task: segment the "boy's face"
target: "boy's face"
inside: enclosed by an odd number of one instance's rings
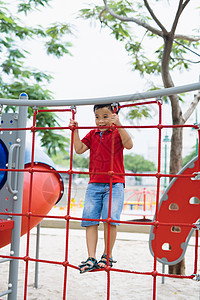
[[[102,128],[102,126],[110,126],[112,124],[111,121],[112,111],[107,107],[102,107],[104,108],[100,108],[96,110],[95,111],[95,120],[96,124],[100,131],[103,131],[101,132],[108,130],[108,128]]]

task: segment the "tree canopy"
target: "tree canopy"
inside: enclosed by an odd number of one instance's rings
[[[132,154],[126,154],[128,155],[124,155],[124,163],[125,169],[126,169],[134,173],[139,173],[151,171],[155,171],[156,169],[155,164],[152,162],[148,160],[144,159],[145,158],[141,155],[137,154],[134,155]]]
[[[55,164],[59,165],[57,166],[62,166],[64,165],[68,167],[70,166],[70,157],[68,153],[66,156],[66,154],[60,151],[59,151],[55,154],[57,155],[52,155],[51,157]],[[73,167],[78,168],[89,168],[89,157],[85,157],[84,155],[80,155],[74,154],[73,157]]]
[[[0,98],[8,98],[6,99],[18,98],[21,92],[27,92],[29,99],[42,100],[51,100],[53,97],[52,92],[46,88],[47,84],[52,80],[52,76],[40,70],[27,66],[27,58],[30,58],[31,54],[23,46],[25,41],[27,42],[40,39],[48,55],[53,55],[59,58],[66,54],[71,55],[70,49],[72,45],[70,41],[69,43],[70,37],[73,33],[70,24],[57,23],[51,24],[46,28],[44,28],[40,25],[34,27],[26,26],[25,22],[21,21],[32,11],[48,5],[51,0],[30,0],[25,2],[19,0],[15,2],[16,6],[16,14],[13,13],[13,2],[11,6],[5,1],[0,1],[0,53],[1,51],[0,68],[1,73],[0,80]],[[58,147],[62,150],[64,150],[68,143],[68,139],[61,134],[51,131],[46,131],[40,131],[40,133],[42,146],[46,146],[48,153],[55,152]],[[45,127],[47,123],[50,127],[59,126],[59,121],[55,114],[51,113],[46,113],[44,114],[38,114],[36,126],[41,127]],[[33,110],[29,107],[29,119],[33,114]],[[7,107],[6,111],[12,110],[15,111],[16,107]]]

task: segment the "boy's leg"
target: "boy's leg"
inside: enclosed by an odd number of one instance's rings
[[[116,240],[117,232],[117,226],[115,225],[110,225],[110,234],[109,251],[109,257],[112,257],[112,251]],[[106,223],[104,223],[104,253],[102,254],[107,254],[108,240],[108,224]]]
[[[86,227],[86,241],[87,245],[88,255],[90,257],[96,258],[96,250],[98,238],[98,225],[94,225]]]
[[[96,251],[98,236],[98,227],[99,221],[93,221],[92,219],[100,219],[101,214],[102,202],[101,192],[102,186],[101,184],[89,183],[86,191],[84,207],[82,217],[84,219],[90,219],[92,220],[82,220],[81,225],[81,226],[86,227],[86,241],[88,253],[88,257],[92,257],[92,258],[96,259]],[[89,267],[86,266],[81,268],[81,272],[83,269],[83,271]],[[91,264],[92,266],[92,261]]]
[[[120,220],[120,216],[123,208],[124,198],[124,187],[123,183],[117,183],[112,185],[112,197],[111,214],[111,218],[114,220]],[[112,258],[112,252],[115,242],[117,234],[117,226],[120,223],[114,222],[110,224],[110,231],[109,252],[109,257]],[[106,219],[108,217],[109,203],[109,194],[110,184],[108,188],[108,189],[104,196],[104,200],[102,214],[102,219]],[[104,222],[104,253],[102,253],[107,255],[108,237],[108,224]],[[101,267],[105,267],[105,264],[99,263],[97,264]]]
[[[94,225],[90,226],[87,226],[86,229],[86,241],[88,253],[88,257],[96,258],[96,250],[98,238],[98,225]],[[87,266],[85,266],[81,268],[81,272],[82,272],[90,267]],[[91,261],[87,262],[90,263],[90,262]],[[92,266],[92,261],[91,264]]]
[[[115,225],[110,225],[110,235],[109,252],[109,257],[112,258],[112,251],[116,240],[117,232],[117,226]],[[108,224],[106,223],[104,223],[104,250],[103,254],[106,254],[107,256],[108,244]],[[105,266],[105,264],[100,262],[98,263],[99,267],[104,268]]]

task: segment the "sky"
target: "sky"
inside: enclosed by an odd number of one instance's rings
[[[44,25],[57,21],[70,23],[74,25],[75,29],[75,36],[72,40],[73,46],[71,50],[73,57],[66,55],[63,59],[58,59],[48,56],[44,56],[43,50],[41,46],[37,47],[33,46],[31,50],[32,56],[32,61],[35,67],[50,71],[54,78],[50,87],[53,90],[55,99],[68,99],[120,95],[138,92],[142,90],[146,91],[148,85],[146,81],[140,77],[138,73],[131,70],[130,59],[128,56],[123,44],[116,40],[110,33],[108,29],[101,29],[100,22],[88,21],[76,18],[78,9],[87,7],[86,3],[90,3],[90,0],[78,0],[74,1],[58,0],[52,0],[51,8],[45,8],[39,12],[28,15],[28,23],[37,25],[38,23]],[[194,22],[196,18],[193,18],[194,10],[191,11],[192,7],[197,7],[198,0],[192,0],[193,5],[188,5],[187,12],[187,22],[180,21],[182,33],[191,32],[188,20],[192,20],[192,26],[199,27],[199,18],[196,25]],[[198,77],[193,73],[186,73],[186,75],[180,74],[176,79],[176,85],[181,85],[198,81]],[[166,10],[168,9],[167,0],[162,0],[159,5],[154,8],[159,11],[163,10],[163,4],[166,12],[161,14],[161,20],[166,24],[173,15],[172,13],[168,14]],[[103,0],[93,0],[92,3],[96,3],[102,5]],[[154,45],[146,44],[151,53]],[[147,80],[155,80],[155,78],[150,76]],[[174,0],[169,2],[178,3]]]
[[[75,28],[75,37],[69,37],[74,46],[71,48],[72,56],[67,55],[59,60],[50,56],[44,55],[43,47],[38,41],[32,41],[25,45],[32,54],[29,60],[30,66],[49,72],[55,78],[48,87],[54,94],[54,99],[68,99],[87,98],[111,96],[119,95],[132,94],[146,91],[149,87],[148,83],[145,79],[140,77],[138,73],[131,70],[130,59],[125,50],[124,45],[111,36],[108,29],[101,29],[99,22],[94,22],[82,20],[76,18],[78,9],[87,7],[86,3],[92,3],[88,0],[77,0],[73,1],[59,0],[52,0],[51,7],[42,9],[36,13],[31,13],[25,21],[31,25],[36,25],[40,24],[44,26],[57,21],[69,23],[73,24]],[[141,135],[141,130],[130,130],[134,140],[134,148],[133,152],[148,156],[148,148],[158,142],[154,139],[154,133],[150,134],[148,130]],[[198,6],[200,0],[192,0],[186,11],[183,14],[183,18],[180,23],[181,29],[180,31],[185,33],[190,32],[190,25],[198,28],[200,17],[194,18],[194,15],[199,13],[192,8]],[[199,79],[200,70],[197,64],[191,71],[182,73],[174,73],[174,80],[176,85],[182,85],[197,82]],[[80,126],[94,125],[94,120],[92,108],[84,107],[78,108],[76,117]],[[159,11],[159,16],[167,27],[173,16],[172,10],[169,11],[168,0],[162,0],[156,3],[155,11]],[[169,105],[163,105],[163,121],[168,125],[171,121],[171,113]],[[127,114],[124,110],[120,115],[121,120],[124,125],[131,125],[127,118]],[[159,116],[154,108],[152,120],[142,121],[142,124],[150,124]],[[102,6],[103,0],[93,0],[92,2]],[[153,52],[154,45],[147,44],[148,51]],[[149,76],[147,80],[160,82],[153,76]],[[178,0],[169,2],[176,6]],[[199,60],[197,56],[192,59]],[[68,122],[68,116],[64,122]],[[81,132],[82,136],[86,132]],[[171,134],[168,130],[167,134]]]

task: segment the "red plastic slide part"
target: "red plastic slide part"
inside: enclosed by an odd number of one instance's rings
[[[13,229],[14,225],[14,221],[12,220],[0,219],[0,232],[3,231],[10,229]]]
[[[34,169],[36,172],[33,171],[32,176],[33,180],[32,185],[32,192],[30,193],[31,172],[24,172],[23,198],[22,214],[26,214],[27,215],[22,217],[22,222],[21,235],[23,235],[27,232],[29,227],[28,222],[29,215],[30,217],[30,229],[31,229],[41,222],[42,219],[48,214],[51,209],[60,198],[61,194],[63,190],[63,183],[60,179],[60,175],[54,172],[44,172],[51,170],[50,166],[42,163],[34,164]],[[3,247],[11,242],[11,234],[12,230],[11,229],[0,231],[0,248]],[[28,164],[25,169],[29,169],[30,165]],[[30,215],[39,215],[39,217],[35,217]],[[41,172],[37,172],[38,169]],[[29,209],[29,204],[30,206],[30,212]],[[31,199],[29,198],[31,194]],[[29,203],[30,199],[32,201]]]
[[[180,177],[173,179],[168,188],[163,195],[162,199],[161,199],[157,216],[157,226],[152,226],[150,233],[150,250],[152,254],[157,256],[157,260],[165,264],[172,265],[177,263],[183,259],[187,246],[190,237],[193,232],[193,225],[200,217],[200,180],[198,178]],[[197,172],[199,163],[196,157],[181,170],[178,174],[185,175],[191,175]]]

